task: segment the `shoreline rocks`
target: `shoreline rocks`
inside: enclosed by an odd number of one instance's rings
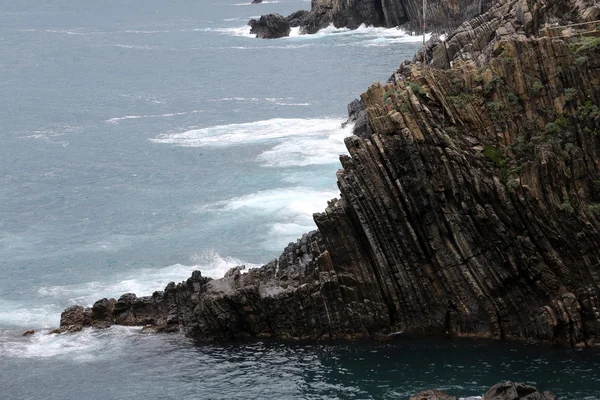
[[[339,339],[374,338],[397,333],[530,341],[576,347],[600,346],[600,138],[600,47],[596,41],[547,38],[537,34],[547,19],[562,18],[564,10],[582,7],[576,15],[587,15],[588,6],[579,0],[549,0],[544,4],[528,4],[526,0],[502,0],[488,12],[462,25],[448,37],[447,43],[434,42],[412,62],[404,62],[385,85],[376,82],[349,109],[356,134],[345,139],[349,155],[340,156],[341,168],[337,175],[341,198],[331,200],[324,212],[313,214],[318,230],[306,234],[295,243],[289,244],[278,259],[242,274],[242,266],[232,269],[221,279],[208,279],[196,270],[186,282],[168,284],[165,290],[143,298],[127,293],[119,299],[101,299],[90,309],[69,307],[62,315],[60,330],[73,331],[83,326],[142,325],[160,332],[184,331],[190,337],[205,341],[253,337],[289,339]]]
[[[258,20],[254,19],[251,19],[248,24],[251,28],[250,33],[255,34],[257,38],[270,39],[274,39],[289,36],[291,29],[290,24],[287,19],[279,14],[270,14],[261,16]]]
[[[401,27],[410,32],[422,33],[423,29],[422,12],[422,1],[412,0],[352,0],[348,1],[336,0],[313,0],[311,4],[311,11],[300,10],[285,18],[291,27],[300,27],[301,34],[313,34],[331,25],[340,28],[356,29],[361,25],[390,28]],[[494,4],[494,0],[467,0],[459,2],[450,2],[439,0],[428,0],[427,5],[427,31],[446,32],[458,27],[461,23],[485,12]],[[286,36],[290,33],[281,36],[281,29],[267,30],[272,26],[265,26],[256,37],[261,38],[273,38]]]
[[[486,392],[482,399],[483,400],[557,400],[557,397],[552,393],[547,391],[543,392],[539,392],[535,387],[520,383],[514,383],[509,381],[505,381],[495,385]],[[458,400],[457,397],[438,390],[429,390],[420,393],[410,398],[410,400]]]

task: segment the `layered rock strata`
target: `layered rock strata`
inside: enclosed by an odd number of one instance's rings
[[[117,300],[102,299],[91,308],[73,307],[63,313],[60,330],[74,330],[81,326],[146,325],[158,331],[180,331],[201,340],[259,337],[309,339],[375,337],[393,335],[399,332],[487,338],[529,340],[573,346],[600,345],[600,175],[599,166],[600,96],[600,40],[591,38],[554,39],[537,35],[542,20],[555,18],[564,8],[583,16],[590,8],[578,1],[548,0],[544,7],[521,0],[504,0],[485,14],[463,25],[449,37],[446,63],[437,55],[444,43],[432,44],[415,62],[403,64],[387,84],[374,84],[350,109],[357,121],[357,134],[345,140],[350,155],[340,157],[343,168],[336,173],[342,198],[331,200],[325,211],[314,216],[318,229],[289,245],[278,259],[244,274],[241,267],[229,271],[223,279],[211,280],[196,272],[186,282],[169,284],[163,291],[141,299],[130,293]]]
[[[409,31],[423,32],[423,2],[419,0],[352,0],[348,1],[334,0],[312,0],[310,11],[298,11],[303,14],[301,20],[295,19],[295,13],[286,18],[292,27],[300,26],[301,33],[312,34],[331,25],[337,28],[346,28],[355,29],[363,24],[371,26],[392,28],[401,26]],[[427,31],[450,31],[465,21],[488,10],[495,0],[456,0],[452,1],[428,0],[426,8]],[[273,18],[271,14],[266,18]]]

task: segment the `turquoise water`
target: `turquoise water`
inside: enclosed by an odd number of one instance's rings
[[[286,14],[311,4],[296,0],[249,5],[238,0],[110,1],[99,2],[4,0],[0,9],[0,180],[0,351],[0,385],[8,398],[222,398],[235,398],[242,391],[252,397],[389,398],[432,387],[448,387],[463,395],[477,394],[497,380],[511,378],[535,381],[542,387],[598,398],[597,353],[530,348],[538,369],[531,375],[523,351],[486,344],[408,341],[393,345],[252,343],[200,347],[178,336],[142,336],[132,329],[116,327],[104,332],[89,331],[66,337],[40,335],[21,339],[22,330],[57,326],[61,309],[73,303],[90,304],[99,298],[131,291],[143,295],[188,277],[194,268],[216,278],[237,264],[259,265],[277,256],[284,245],[313,228],[312,213],[323,209],[327,200],[337,195],[335,176],[347,131],[339,127],[346,115],[346,104],[377,80],[385,80],[403,59],[412,57],[421,40],[394,29],[361,28],[353,32],[328,28],[317,35],[264,41],[249,37],[247,19],[271,11]],[[445,352],[464,355],[464,361],[443,369]],[[496,362],[511,353],[520,360],[503,369]],[[581,382],[554,379],[558,370],[580,378]],[[481,354],[489,356],[490,369],[481,368]],[[464,368],[481,378],[469,380]]]

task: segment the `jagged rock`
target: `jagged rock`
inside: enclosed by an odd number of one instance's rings
[[[98,328],[106,328],[113,324],[114,320],[114,311],[115,305],[117,301],[114,299],[109,299],[105,298],[95,302],[91,309],[91,326]],[[62,321],[61,324],[62,327]]]
[[[441,391],[437,390],[426,390],[428,391],[421,392],[414,396],[408,400],[457,400],[457,397],[453,396]]]
[[[522,383],[515,383],[507,381],[495,385],[487,391],[482,400],[557,400],[556,396],[550,392],[538,392],[536,388]]]
[[[203,341],[251,336],[305,339],[380,337],[396,332],[535,341],[573,346],[600,345],[600,137],[600,49],[597,41],[540,37],[539,29],[546,20],[561,19],[565,10],[579,9],[578,15],[585,15],[583,0],[547,0],[544,6],[522,0],[502,0],[490,11],[461,26],[444,43],[434,42],[411,63],[403,63],[387,84],[373,84],[348,111],[365,117],[364,132],[344,140],[349,154],[340,158],[342,168],[337,174],[341,198],[330,201],[324,211],[313,216],[318,229],[289,245],[278,259],[246,273],[234,268],[223,279],[209,280],[196,271],[186,282],[169,284],[163,291],[144,298],[126,297],[117,308],[125,324],[151,325],[158,331],[181,331]],[[84,325],[95,325],[101,313],[103,323],[117,322],[105,299]]]
[[[290,24],[287,19],[279,14],[269,14],[261,16],[258,20],[254,19],[251,19],[248,24],[251,28],[250,33],[255,34],[257,38],[274,39],[289,36],[291,29]]]
[[[35,334],[35,330],[29,330],[25,331],[22,335],[23,336],[30,336],[34,334]]]
[[[422,15],[422,1],[418,0],[312,0],[310,12],[303,10],[288,16],[291,27],[300,26],[302,33],[311,34],[316,32],[333,24],[337,28],[347,27],[354,30],[363,24],[370,26],[383,27],[403,27],[410,31],[422,32],[423,28]],[[440,0],[428,0],[427,5],[427,30],[445,32],[451,30],[467,20],[488,10],[495,0],[466,0],[455,2],[451,2]],[[300,12],[301,18],[297,17]]]
[[[356,99],[348,104],[348,113],[349,117],[347,121],[342,124],[342,128],[351,123],[354,124],[352,134],[362,138],[368,138],[372,133],[369,123],[367,111],[363,103],[360,99]]]
[[[61,315],[60,326],[83,326],[86,322],[85,311],[84,307],[77,305],[69,307],[63,311]]]
[[[287,20],[291,28],[292,27],[298,27],[303,25],[306,21],[309,16],[310,12],[306,10],[300,10],[290,14],[287,18]]]

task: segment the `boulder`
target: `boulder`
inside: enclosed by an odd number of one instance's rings
[[[254,19],[251,19],[248,24],[251,28],[250,33],[255,34],[257,38],[274,39],[289,36],[291,29],[290,24],[286,18],[279,14],[269,14],[261,16],[258,20]]]

